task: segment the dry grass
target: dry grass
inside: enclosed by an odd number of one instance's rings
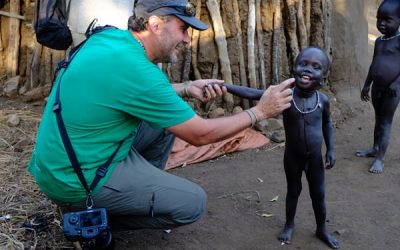
[[[0,213],[0,249],[72,249],[72,244],[64,239],[62,231],[60,214],[56,206],[42,194],[35,182],[26,169],[33,147],[42,109],[40,106],[28,105],[16,100],[14,101],[6,99],[0,97]],[[6,122],[11,115],[16,115],[21,119],[20,124],[14,127]]]

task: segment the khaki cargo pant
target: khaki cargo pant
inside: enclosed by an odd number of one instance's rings
[[[165,166],[174,142],[174,135],[163,129],[154,129],[149,127],[147,123],[142,122],[138,134],[126,159],[117,165],[108,181],[94,198],[95,207],[103,207],[107,209],[112,230],[125,230],[147,228],[155,228],[166,229],[192,223],[199,219],[205,211],[207,198],[203,189],[196,184],[185,179],[171,174],[163,170]],[[56,202],[64,212],[85,209],[85,203],[66,203]]]

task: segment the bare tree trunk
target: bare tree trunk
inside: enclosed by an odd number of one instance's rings
[[[308,42],[310,39],[310,35],[311,19],[311,0],[305,0],[305,11],[306,15],[305,20],[307,33],[308,37]]]
[[[225,82],[232,83],[232,77],[229,58],[228,54],[226,37],[219,8],[219,3],[215,0],[207,0],[207,6],[211,16],[213,24],[215,35],[215,40],[217,45],[222,76]],[[231,111],[234,105],[233,100],[233,96],[230,94],[224,94],[224,100],[226,104],[228,110]]]
[[[259,72],[260,86],[258,86],[262,89],[266,89],[265,65],[265,61],[264,56],[265,58],[264,45],[263,32],[261,20],[261,0],[256,0],[256,23],[257,39],[258,43],[259,61]]]
[[[198,68],[198,47],[200,32],[197,30],[193,30],[192,35],[191,43],[192,57],[192,65],[194,73],[195,79],[202,79],[201,74]],[[201,0],[197,0],[196,5],[196,18],[200,19],[201,13]]]
[[[1,34],[1,19],[0,21],[0,51],[1,53],[4,49],[3,46],[3,42],[2,39],[3,41]]]
[[[282,18],[281,15],[281,11],[280,0],[273,0],[274,17],[273,20],[273,36],[272,57],[272,76],[273,84],[279,83],[280,81],[280,54],[281,48],[280,48],[281,26],[281,22]]]
[[[29,82],[30,84],[29,88],[26,89],[29,90],[38,86],[39,84],[39,80],[40,60],[43,48],[43,46],[37,42],[35,42],[35,45],[33,53],[31,65],[30,70],[31,68],[30,74],[30,78]]]
[[[304,18],[303,9],[303,0],[298,0],[296,1],[297,13],[297,19],[299,34],[300,48],[303,49],[307,47],[308,45],[308,34]],[[329,1],[331,0],[327,0]]]
[[[51,83],[52,81],[52,67],[51,67],[53,62],[52,59],[52,50],[48,48],[45,48],[44,52],[44,56],[43,58],[48,65],[45,66],[47,67],[43,67],[44,69],[44,77],[42,83],[41,81],[41,86],[43,86]]]
[[[186,50],[185,48],[184,64],[181,77],[182,81],[182,82],[187,81],[189,80],[189,76],[191,63],[192,54],[191,52],[191,48],[187,48]]]
[[[322,11],[324,18],[323,22],[324,26],[324,48],[331,60],[331,23],[332,9],[332,5],[331,0],[323,0],[322,3]]]
[[[234,13],[234,22],[236,30],[236,39],[238,46],[239,67],[240,73],[240,77],[241,85],[244,86],[248,87],[247,77],[245,65],[242,36],[242,30],[240,16],[238,2],[238,0],[232,0],[233,9]],[[249,100],[245,99],[243,99],[243,106],[246,110],[250,107]]]
[[[19,56],[20,38],[20,20],[16,18],[10,18],[9,25],[9,40],[8,44],[7,63],[7,75],[9,78],[17,75],[18,69]],[[18,15],[20,11],[20,7],[19,2],[18,0],[10,0],[10,13],[16,14]]]
[[[322,11],[321,7],[322,5],[321,0],[311,0],[311,12],[313,23],[311,27],[310,28],[310,44],[319,46],[324,49],[324,41],[323,34],[324,36],[323,24],[323,20],[324,20]]]
[[[288,15],[287,30],[289,38],[289,42],[291,51],[291,57],[293,63],[295,58],[298,55],[299,51],[297,35],[296,12],[295,4],[294,0],[286,0],[287,7],[288,11]]]
[[[248,62],[249,82],[249,86],[252,88],[257,88],[256,76],[255,61],[255,47],[254,49],[255,31],[256,20],[255,13],[255,0],[249,0],[248,2],[249,6],[248,17],[248,26],[247,33],[248,37],[247,41],[248,53]]]

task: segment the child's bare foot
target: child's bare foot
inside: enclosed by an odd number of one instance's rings
[[[376,153],[377,153],[375,149],[373,148],[365,150],[357,150],[355,155],[358,157],[376,157]]]
[[[283,243],[288,244],[290,244],[291,238],[294,231],[294,225],[289,226],[285,225],[284,229],[281,232],[278,237],[278,240]]]
[[[317,229],[316,234],[316,236],[321,240],[327,244],[330,247],[334,249],[338,249],[340,246],[339,247],[339,242],[330,234],[325,231],[326,230],[318,231]]]
[[[376,159],[369,170],[369,172],[377,174],[379,174],[383,172],[384,163],[383,160]]]

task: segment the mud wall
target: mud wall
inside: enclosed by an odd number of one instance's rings
[[[339,0],[334,1],[333,21],[332,24],[333,60],[332,71],[330,76],[330,80],[333,86],[341,87],[348,85],[359,85],[366,74],[368,67],[368,24],[365,15],[365,11],[369,6],[363,1]]]
[[[252,85],[263,88],[290,76],[293,59],[301,48],[310,44],[322,46],[331,56],[333,63],[328,86],[340,96],[340,91],[350,86],[360,85],[365,77],[370,61],[371,42],[368,38],[373,26],[367,24],[374,21],[377,5],[382,1],[376,0],[357,1],[351,0],[305,0],[301,1],[289,0],[219,0],[215,1],[205,0],[192,0],[198,7],[199,18],[210,25],[211,29],[198,33],[192,33],[192,45],[196,46],[196,50],[188,50],[182,54],[180,62],[173,65],[168,64],[160,65],[173,81],[177,82],[197,78],[223,78],[242,85]],[[52,79],[52,73],[57,61],[65,56],[65,52],[58,52],[42,47],[35,42],[32,26],[35,0],[6,0],[2,11],[10,11],[10,3],[19,3],[19,14],[26,18],[20,21],[20,27],[15,32],[20,32],[17,75],[21,76],[21,94],[35,87],[49,85]],[[10,32],[9,25],[11,18],[0,15],[0,85],[13,76],[8,73],[7,65]],[[228,78],[224,71],[227,65],[221,64],[221,54],[216,39],[222,34],[216,34],[215,18],[210,12],[210,2],[215,2],[219,11],[225,38],[230,72]],[[242,105],[241,100],[235,100],[236,104]]]

